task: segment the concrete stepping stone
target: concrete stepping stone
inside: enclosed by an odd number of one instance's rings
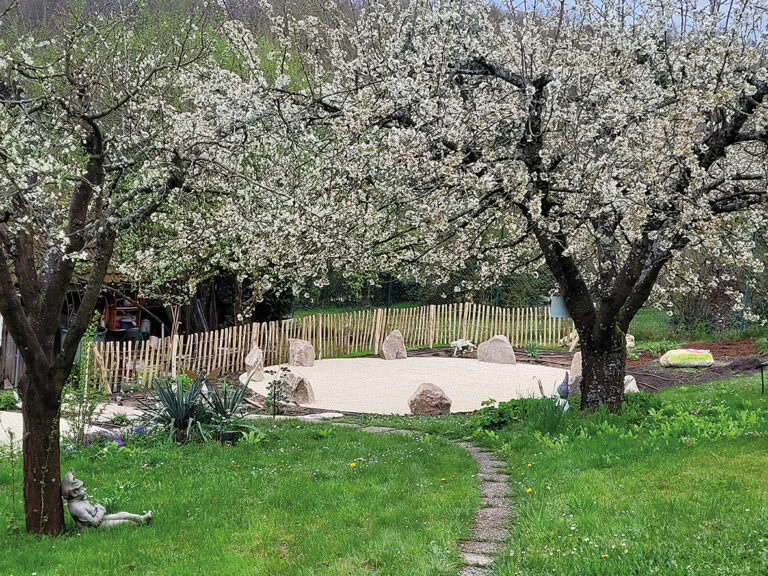
[[[475,517],[475,522],[481,522],[487,525],[496,525],[499,527],[505,527],[511,516],[509,509],[499,508],[480,508]]]
[[[470,532],[470,537],[472,540],[483,541],[489,541],[503,543],[507,541],[510,535],[509,530],[505,528],[491,527],[480,525],[475,525]]]
[[[468,540],[460,542],[459,548],[461,553],[490,554],[495,554],[506,548],[505,543],[490,541],[474,541]]]
[[[512,507],[510,501],[505,497],[482,497],[481,500],[484,507],[500,508],[508,510],[511,515]]]
[[[509,476],[506,474],[496,472],[494,473],[490,473],[480,472],[477,476],[481,481],[488,482],[508,482]]]
[[[506,497],[510,490],[509,485],[503,482],[483,482],[480,487],[481,489],[481,495],[485,497],[502,498]]]
[[[467,565],[460,571],[458,576],[486,576],[489,572],[488,568],[484,568],[473,566]]]
[[[462,557],[466,565],[471,566],[483,568],[489,568],[494,562],[494,557],[482,554],[470,553],[462,553]]]

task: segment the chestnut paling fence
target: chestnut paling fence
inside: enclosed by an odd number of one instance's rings
[[[521,346],[533,342],[540,346],[554,346],[573,329],[572,321],[551,317],[549,307],[525,308],[505,308],[465,303],[393,309],[375,309],[333,314],[318,314],[275,322],[246,324],[209,332],[173,336],[141,342],[93,342],[87,352],[92,359],[88,364],[92,380],[98,380],[107,392],[117,392],[126,383],[134,383],[143,387],[151,386],[153,378],[172,376],[189,371],[206,374],[218,369],[224,374],[236,374],[245,370],[245,357],[257,345],[263,350],[265,366],[280,364],[287,360],[289,339],[296,338],[312,342],[318,359],[369,353],[378,354],[379,347],[391,330],[398,329],[403,335],[406,347],[413,348],[446,345],[455,340],[466,339],[478,343],[496,334],[506,335],[514,346]]]

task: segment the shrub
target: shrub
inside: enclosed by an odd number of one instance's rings
[[[756,343],[758,350],[758,356],[768,356],[768,337],[757,339]]]
[[[496,429],[503,428],[513,423],[519,422],[531,412],[533,407],[534,399],[518,399],[496,404],[494,401],[484,402],[485,407],[480,410],[472,414],[472,423],[474,427],[485,429]]]
[[[661,340],[661,341],[650,343],[647,348],[652,356],[656,358],[660,357],[664,354],[670,350],[676,349],[680,346],[677,342],[669,340]]]
[[[526,356],[537,360],[540,356],[540,349],[539,345],[535,342],[529,342],[525,345],[524,349]]]
[[[130,421],[128,415],[121,412],[114,415],[111,420],[112,424],[121,427],[126,426]]]
[[[167,431],[169,439],[181,442],[189,442],[196,439],[205,440],[209,437],[204,427],[211,422],[211,413],[205,409],[200,398],[203,383],[203,379],[192,380],[187,390],[181,382],[174,379],[158,379],[153,380],[154,391],[150,394],[149,402],[144,403],[142,419],[152,426]]]
[[[10,391],[5,391],[0,397],[0,410],[7,411],[14,410],[18,409],[18,404],[14,393]]]
[[[220,390],[214,386],[209,387],[208,393],[201,396],[215,415],[222,419],[231,419],[242,415],[241,405],[247,390],[246,386],[233,386],[230,381],[224,380]]]
[[[91,428],[104,411],[104,406],[99,406],[107,393],[98,386],[91,386],[87,374],[94,374],[95,367],[92,357],[86,353],[82,353],[79,362],[73,366],[62,394],[61,418],[68,423],[69,430],[68,437],[76,443],[80,443],[85,439],[87,429]],[[82,339],[82,350],[86,350],[95,337],[98,326],[95,319],[89,326]]]
[[[222,441],[237,442],[246,432],[259,432],[256,428],[243,419],[241,404],[246,391],[245,387],[235,387],[225,380],[220,390],[202,375],[194,379],[184,376],[176,379],[154,379],[154,389],[148,401],[143,403],[142,419],[147,425],[158,428],[168,434],[168,438],[177,442],[206,441],[212,438]]]

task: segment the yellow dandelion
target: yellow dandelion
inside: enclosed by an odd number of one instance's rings
[[[608,558],[608,555],[606,554],[602,554],[601,557],[604,558]]]
[[[526,491],[528,492],[526,493],[530,493],[532,492],[532,488],[528,488]]]
[[[528,463],[527,466],[530,467],[533,465],[530,463]]]
[[[447,480],[445,478],[441,478],[441,481],[444,482]]]
[[[356,465],[356,463],[354,462],[352,462],[348,465],[351,467],[355,467]]]

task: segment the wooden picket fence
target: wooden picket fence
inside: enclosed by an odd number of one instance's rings
[[[381,343],[392,329],[401,330],[407,347],[432,347],[463,338],[478,343],[496,334],[505,334],[515,347],[534,342],[541,346],[553,346],[573,329],[571,321],[551,317],[549,308],[504,308],[466,303],[394,309],[375,309],[337,314],[319,314],[276,322],[247,324],[209,332],[153,339],[143,342],[93,342],[88,353],[93,355],[93,371],[108,392],[118,391],[126,382],[145,387],[151,386],[153,378],[172,376],[183,372],[208,373],[219,368],[223,374],[236,374],[245,370],[245,356],[257,344],[263,350],[265,367],[287,361],[288,340],[294,338],[311,341],[318,359],[370,352],[377,354]]]

